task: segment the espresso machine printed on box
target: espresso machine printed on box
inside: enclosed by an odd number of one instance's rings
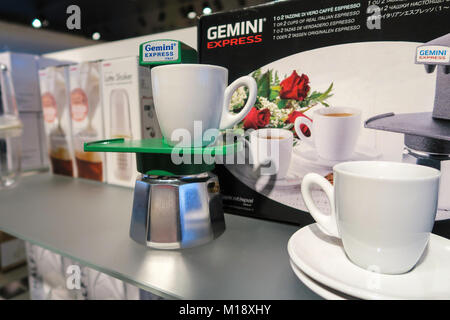
[[[375,116],[365,121],[366,128],[395,132],[404,134],[404,141],[405,147],[402,161],[436,168],[442,172],[439,195],[438,211],[437,215],[450,220],[450,33],[417,47],[415,64],[423,64],[427,73],[436,73],[436,87],[433,111],[429,112],[396,114],[392,112]]]
[[[135,154],[137,171],[141,174],[135,183],[133,206],[130,228],[130,237],[140,244],[159,249],[175,249],[191,247],[206,243],[221,235],[225,229],[225,224],[217,176],[211,173],[215,165],[204,161],[203,154],[216,155],[222,155],[234,152],[235,144],[179,148],[175,150],[178,154],[191,158],[190,164],[177,165],[170,159],[175,147],[170,145],[162,138],[132,139],[119,138],[85,143],[84,150],[90,152],[110,152],[117,156]],[[186,63],[197,63],[197,55],[195,50],[178,41],[172,40],[156,40],[143,43],[140,47],[140,63],[143,68],[169,64]],[[197,163],[193,160],[200,154],[203,163]]]
[[[313,223],[301,195],[301,181],[306,174],[313,172],[333,181],[333,165],[343,161],[375,160],[402,161],[403,144],[401,135],[364,128],[363,120],[390,111],[399,113],[430,111],[429,101],[434,93],[434,83],[430,77],[421,78],[422,71],[413,63],[415,50],[421,44],[437,38],[430,46],[449,46],[446,37],[438,38],[450,31],[450,6],[441,6],[438,11],[431,2],[415,2],[401,1],[401,5],[380,2],[381,17],[368,12],[369,2],[348,0],[304,1],[275,2],[232,11],[216,13],[199,18],[198,37],[199,63],[219,65],[230,70],[230,82],[243,75],[252,75],[258,83],[258,97],[254,109],[239,126],[245,130],[259,131],[273,128],[290,131],[294,134],[294,145],[286,149],[280,159],[288,169],[286,176],[266,176],[255,172],[251,165],[217,165],[215,171],[220,180],[225,210],[230,213],[303,225]],[[343,112],[354,110],[348,114],[360,114],[359,129],[349,133],[349,126],[339,124],[356,117],[326,118],[325,121],[334,125],[323,125],[323,115],[336,108]],[[445,77],[446,68],[441,63],[438,69],[437,105],[448,104],[448,83]],[[327,159],[323,146],[329,154],[340,148],[347,149],[356,138],[352,154],[341,159]],[[242,88],[232,100],[229,108],[238,112],[248,93]],[[419,142],[415,131],[415,137],[407,136],[408,155],[424,150],[411,141]],[[315,191],[321,211],[329,212],[329,206],[322,191]],[[446,219],[445,210],[438,210],[436,228]],[[422,127],[421,122],[407,122],[405,129],[412,130]],[[444,189],[447,162],[439,158],[440,166],[444,175],[443,184]],[[439,157],[448,155],[440,142]],[[439,209],[446,209],[445,201],[441,195]],[[407,14],[412,6],[421,14]],[[434,127],[447,120],[434,120]],[[304,126],[295,131],[298,121]],[[436,164],[437,154],[432,156]]]
[[[69,76],[68,65],[62,66],[54,66],[48,67],[39,71],[39,77],[41,96],[41,101],[44,119],[44,123],[48,150],[52,171],[54,173],[73,177],[77,177],[76,167],[74,161],[74,152],[72,140],[72,127],[70,111],[70,99]]]

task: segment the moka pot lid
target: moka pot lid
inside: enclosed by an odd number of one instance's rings
[[[405,134],[405,144],[409,147],[419,151],[440,154],[446,154],[450,153],[450,121],[432,118],[432,112],[425,112],[421,113],[408,113],[402,114],[388,113],[379,115],[372,117],[365,121],[364,127],[379,130]]]

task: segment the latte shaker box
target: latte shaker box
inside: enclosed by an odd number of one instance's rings
[[[54,173],[68,176],[77,177],[77,169],[75,163],[74,150],[72,140],[72,127],[70,103],[70,93],[69,70],[69,66],[52,66],[39,71],[39,75],[41,96],[41,102],[43,113],[48,152],[52,171]]]
[[[154,113],[149,114],[150,107],[153,103],[151,93],[150,70],[147,68],[139,65],[138,56],[127,57],[101,61],[102,77],[103,113],[104,116],[105,136],[106,139],[116,138],[133,139],[141,139],[155,137],[160,137],[160,131],[156,132],[154,127],[148,126],[148,120]],[[135,154],[131,153],[106,153],[106,159],[107,163],[106,178],[107,183],[129,187],[133,187],[138,174],[136,166]]]
[[[105,155],[102,153],[89,152],[89,153],[83,151],[84,143],[86,142],[104,139],[104,131],[101,86],[101,62],[95,61],[93,62],[84,62],[74,65],[69,66],[70,84],[70,93],[72,132],[72,139],[74,147],[75,160],[75,164],[78,173],[78,177],[83,178],[100,181],[105,181]]]
[[[304,0],[300,1],[273,2],[248,8],[202,16],[198,26],[198,46],[200,63],[223,66],[229,70],[229,83],[246,74],[254,77],[258,86],[257,100],[251,111],[235,128],[244,131],[250,147],[245,149],[245,159],[256,158],[249,149],[268,145],[279,147],[279,153],[267,155],[288,171],[275,174],[265,174],[248,161],[244,164],[225,163],[216,167],[226,212],[253,217],[305,225],[313,222],[301,196],[301,182],[306,173],[315,172],[333,183],[333,166],[343,161],[381,160],[418,163],[439,168],[443,176],[435,228],[442,222],[450,222],[450,208],[444,199],[450,192],[445,177],[449,175],[450,161],[449,135],[441,134],[450,128],[450,79],[449,75],[450,55],[450,3],[446,1],[405,1]],[[268,141],[253,139],[250,130],[261,130],[267,128],[292,132],[294,140],[291,146],[282,141]],[[239,112],[247,100],[248,90],[240,87],[232,98],[229,107],[233,112]],[[322,212],[331,212],[324,192],[313,188],[314,201]],[[435,149],[424,149],[423,137],[439,137],[426,145]],[[393,115],[414,114],[403,119]]]

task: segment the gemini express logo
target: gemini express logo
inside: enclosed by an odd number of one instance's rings
[[[170,41],[166,43],[161,42],[155,43],[157,42],[146,44],[144,47],[145,52],[144,53],[144,57],[146,58],[159,57],[173,57],[175,54],[175,48],[177,44],[176,42],[170,42]]]
[[[263,41],[262,35],[264,24],[267,18],[258,18],[260,19],[248,20],[229,24],[225,24],[209,27],[207,30],[207,49],[211,49],[218,48],[245,45],[259,43]]]
[[[442,63],[446,63],[450,62],[450,51],[448,47],[440,46],[425,46],[423,47],[419,47],[417,50],[417,59],[419,62]]]

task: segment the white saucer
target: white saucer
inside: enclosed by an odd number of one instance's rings
[[[317,167],[330,169],[335,165],[339,163],[344,161],[336,161],[323,159],[319,157],[314,147],[306,143],[300,142],[293,150],[293,154],[299,158],[304,162]],[[381,153],[374,149],[363,145],[358,145],[354,153],[350,158],[345,161],[353,161],[376,160],[381,158]]]
[[[323,298],[329,300],[355,300],[356,298],[349,296],[330,288],[323,285],[311,278],[299,269],[290,258],[290,264],[296,276],[302,281],[304,285]]]
[[[288,252],[291,259],[300,270],[316,281],[326,286],[351,296],[364,299],[450,299],[450,241],[431,233],[429,242],[424,254],[414,269],[406,274],[398,275],[386,275],[374,273],[363,269],[350,262],[344,252],[341,240],[323,234],[315,223],[301,229],[292,236],[288,243]]]

